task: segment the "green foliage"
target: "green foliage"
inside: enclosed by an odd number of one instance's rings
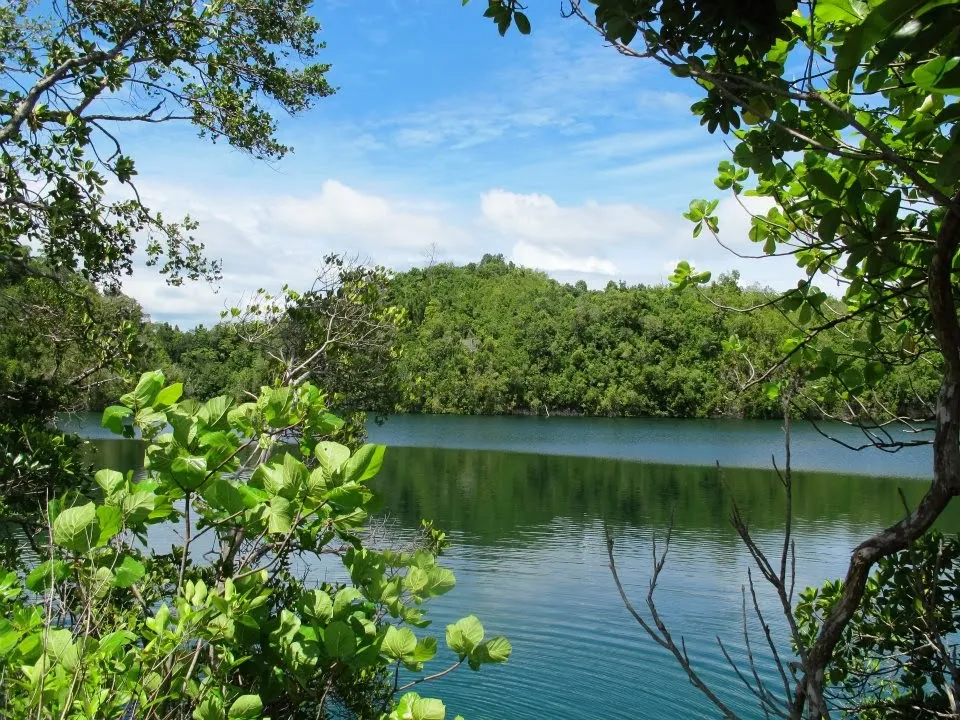
[[[24,576],[0,571],[0,704],[11,717],[168,718],[323,718],[345,711],[364,717],[391,717],[412,707],[415,717],[444,718],[441,701],[397,694],[426,677],[399,686],[394,668],[417,674],[436,654],[437,639],[417,633],[427,625],[425,602],[452,589],[455,581],[430,548],[443,543],[434,531],[414,546],[366,547],[364,524],[379,500],[367,483],[379,472],[384,449],[367,445],[354,452],[327,439],[339,424],[328,412],[324,395],[311,385],[262,388],[255,401],[238,404],[223,396],[203,403],[180,398],[182,387],[151,371],[104,416],[104,424],[115,428],[121,416],[146,440],[146,476],[139,482],[110,469],[96,473],[96,491],[85,497],[73,491],[48,504],[50,543]],[[511,648],[505,638],[484,639],[484,628],[472,615],[456,625],[468,628],[470,647],[455,639],[449,645],[474,669],[508,660]],[[308,586],[293,573],[295,566],[317,569],[322,556],[340,558],[343,582]],[[184,540],[167,553],[150,550],[149,534],[178,526]]]
[[[15,0],[0,7],[0,57],[12,81],[0,87],[0,168],[6,200],[0,208],[0,261],[5,269],[18,267],[36,250],[55,271],[79,271],[85,279],[115,281],[120,274],[130,272],[133,249],[142,239],[149,264],[158,264],[171,281],[217,274],[220,265],[204,260],[201,246],[190,234],[196,226],[189,218],[174,224],[143,205],[135,191],[113,200],[106,191],[110,181],[132,190],[137,167],[121,144],[131,124],[189,121],[213,141],[222,140],[257,157],[276,158],[290,150],[276,139],[272,107],[294,113],[307,109],[315,99],[334,92],[324,79],[328,66],[314,62],[323,47],[315,38],[319,28],[306,0],[234,2],[203,4],[182,0],[155,0],[149,3],[115,0],[65,7]]]
[[[933,718],[950,714],[955,681],[956,634],[960,628],[960,540],[932,531],[909,548],[882,560],[867,582],[863,599],[838,646],[827,676],[827,682],[844,716],[864,719]],[[810,588],[803,592],[795,612],[802,636],[808,644],[815,638],[826,615],[838,602],[843,582],[831,581],[818,588]]]

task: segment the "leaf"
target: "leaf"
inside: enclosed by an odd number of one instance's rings
[[[388,656],[394,659],[399,660],[412,656],[417,646],[417,639],[413,632],[408,628],[399,629],[391,625],[388,626],[381,645],[382,651]]]
[[[65,509],[57,515],[53,522],[53,540],[56,545],[77,552],[84,552],[90,549],[95,531],[94,525],[97,519],[96,506],[91,502],[84,505]]]
[[[514,21],[519,32],[524,35],[529,35],[531,31],[531,25],[527,16],[523,13],[517,10],[514,14]]]
[[[26,588],[36,593],[44,592],[50,588],[51,582],[60,582],[70,577],[70,568],[68,564],[61,560],[47,560],[35,567],[27,576],[25,582]]]
[[[155,405],[167,407],[177,402],[183,394],[183,384],[179,382],[170,385],[164,388],[157,394],[156,398]]]
[[[411,713],[413,720],[444,720],[445,716],[445,706],[441,700],[433,698],[419,698],[413,701],[411,708]]]
[[[108,657],[112,655],[118,650],[132,643],[137,637],[135,633],[125,630],[117,630],[102,637],[98,644],[98,650],[104,655]]]
[[[346,482],[362,482],[375,476],[381,469],[386,447],[382,445],[365,444],[354,453],[343,467],[343,474]]]
[[[281,534],[286,534],[292,529],[293,519],[293,504],[287,499],[281,496],[277,495],[270,498],[269,507],[269,523],[268,528],[270,533]]]
[[[948,57],[940,55],[914,70],[912,74],[913,81],[922,89],[945,94],[955,94],[960,92],[957,88],[949,88],[944,86],[951,83],[944,83],[945,75],[960,65],[960,57]]]
[[[344,587],[338,591],[334,599],[333,606],[333,612],[335,616],[341,617],[352,606],[354,602],[363,602],[365,599],[364,595],[355,587]]]
[[[478,649],[482,662],[497,663],[503,663],[508,660],[512,652],[512,647],[508,639],[503,636],[496,636],[479,646]]]
[[[119,565],[114,568],[114,585],[119,588],[128,588],[135,584],[144,576],[146,569],[143,564],[131,556],[127,555]]]
[[[153,406],[159,393],[163,387],[165,379],[163,373],[159,371],[144,372],[133,392],[133,398],[136,409]]]
[[[334,658],[342,658],[347,659],[351,657],[355,654],[356,643],[355,634],[351,628],[344,622],[339,620],[335,620],[328,625],[324,632],[324,646],[328,655]]]
[[[219,478],[206,486],[202,493],[204,498],[212,507],[224,510],[232,515],[241,512],[247,508],[241,493],[231,482],[223,478]]]
[[[101,547],[107,544],[109,540],[116,536],[123,529],[123,514],[121,508],[114,506],[97,506],[96,511],[98,530],[98,534],[96,545]]]
[[[55,664],[60,664],[67,670],[71,672],[76,669],[79,659],[78,650],[72,639],[72,631],[68,629],[56,629],[49,631],[45,639],[45,655]]]
[[[233,402],[232,399],[226,396],[220,396],[207,401],[201,408],[198,415],[201,421],[205,423],[208,429],[227,429],[229,426],[227,420],[228,413]]]
[[[300,601],[300,609],[306,615],[324,624],[329,622],[333,616],[333,603],[328,593],[318,589],[304,593]]]
[[[206,458],[197,456],[179,456],[172,461],[171,466],[171,471],[174,480],[182,489],[190,491],[199,488],[206,478],[207,472]]]
[[[126,488],[126,481],[124,475],[118,471],[107,469],[101,469],[95,473],[95,480],[107,497],[115,494],[121,490]]]
[[[109,406],[104,410],[101,422],[102,427],[108,429],[115,434],[119,435],[124,434],[125,422],[127,419],[132,417],[133,413],[131,409],[123,406]]]
[[[338,443],[327,441],[323,441],[318,443],[315,449],[315,456],[327,473],[331,475],[340,469],[343,465],[350,457],[350,452],[348,448]]]
[[[482,624],[475,616],[471,615],[446,626],[446,641],[449,648],[462,657],[470,655],[477,646],[483,641],[484,631]]]
[[[415,662],[427,662],[433,659],[436,655],[438,643],[436,637],[428,636],[418,641],[411,658]]]
[[[228,717],[232,720],[254,720],[261,717],[263,709],[263,705],[259,695],[253,694],[246,694],[238,697],[231,705],[228,711]]]

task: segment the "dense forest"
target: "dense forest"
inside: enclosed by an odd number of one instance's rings
[[[480,262],[459,266],[444,263],[390,275],[382,301],[403,310],[393,341],[398,351],[388,371],[393,391],[377,393],[378,405],[364,410],[467,414],[573,414],[615,416],[705,417],[709,416],[772,417],[781,413],[779,401],[769,398],[757,376],[781,359],[781,343],[795,321],[790,314],[772,305],[750,313],[740,311],[767,303],[777,296],[771,289],[740,286],[738,273],[723,275],[697,292],[680,293],[666,286],[628,286],[611,282],[602,290],[590,290],[583,281],[565,285],[540,272],[505,261],[502,256],[485,255]],[[240,320],[184,330],[163,323],[144,326],[148,356],[200,397],[225,394],[239,398],[270,382],[275,369],[266,346],[248,343]],[[884,372],[872,401],[907,415],[922,414],[922,405],[933,398],[937,389],[936,368],[925,361]],[[824,400],[823,388],[811,381],[803,385],[804,403],[843,417],[852,414],[841,393]],[[856,339],[836,333],[824,335],[823,344],[842,356]]]

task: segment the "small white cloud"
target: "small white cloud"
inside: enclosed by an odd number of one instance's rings
[[[568,207],[560,206],[552,197],[542,194],[521,194],[498,189],[481,194],[481,212],[484,221],[503,235],[535,244],[576,249],[621,243],[625,241],[654,236],[664,230],[663,220],[658,213],[634,205],[620,204],[603,205],[593,202]]]
[[[580,257],[558,250],[535,246],[525,242],[519,242],[514,245],[511,258],[516,264],[550,273],[567,272],[576,272],[609,276],[617,276],[619,271],[613,262],[592,256]]]

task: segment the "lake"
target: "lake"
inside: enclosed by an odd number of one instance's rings
[[[684,636],[695,665],[723,698],[749,718],[762,717],[723,659],[714,637],[720,635],[736,657],[742,656],[741,589],[751,560],[729,524],[731,498],[736,498],[761,544],[776,553],[782,520],[782,491],[770,464],[772,454],[782,463],[782,431],[776,422],[506,417],[401,416],[369,429],[372,441],[390,445],[383,470],[373,484],[385,496],[387,512],[401,527],[415,529],[427,517],[449,532],[454,544],[444,560],[457,574],[458,588],[430,605],[435,631],[442,635],[444,624],[470,612],[477,614],[491,634],[507,634],[515,648],[509,664],[475,673],[464,669],[435,682],[428,692],[445,700],[450,718],[459,712],[469,720],[523,720],[548,717],[609,718],[717,717],[669,656],[645,635],[622,605],[608,569],[603,533],[604,522],[614,530],[620,575],[639,608],[643,604],[651,569],[651,537],[662,537],[673,516],[674,538],[658,591],[659,606],[675,637]],[[897,520],[904,513],[898,487],[911,502],[921,495],[931,468],[930,449],[914,448],[895,454],[846,450],[800,422],[793,432],[795,479],[795,527],[798,587],[843,575],[849,550],[874,530]],[[124,469],[138,467],[143,452],[136,442],[110,439],[84,416],[64,423],[94,438],[98,464]],[[787,638],[767,592],[760,599],[781,642]],[[940,524],[947,530],[960,530],[960,511],[955,504]],[[850,428],[829,427],[850,443],[862,442]],[[755,652],[763,639],[755,634]]]

